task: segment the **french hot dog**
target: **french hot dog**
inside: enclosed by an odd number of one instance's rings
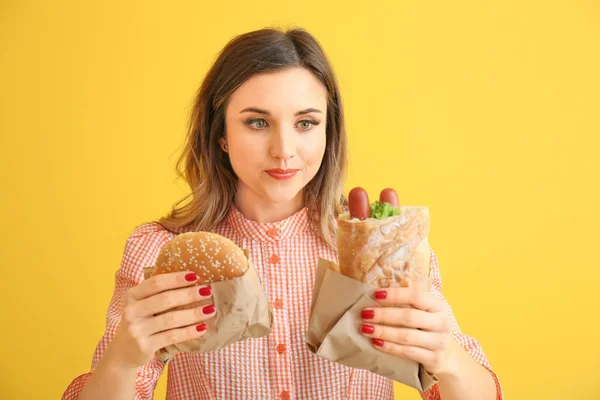
[[[399,286],[409,286],[411,282],[428,276],[430,265],[430,250],[428,242],[429,224],[429,213],[427,207],[407,206],[400,207],[397,193],[394,189],[386,188],[381,193],[379,199],[368,206],[369,210],[365,207],[368,203],[368,195],[363,188],[355,188],[348,194],[349,212],[338,216],[338,227],[337,236],[340,273],[379,288]]]

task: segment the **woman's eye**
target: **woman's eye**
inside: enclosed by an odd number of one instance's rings
[[[319,125],[319,122],[312,120],[305,119],[305,120],[298,121],[303,131],[308,131],[313,125],[315,126]]]
[[[259,118],[246,121],[245,125],[250,126],[254,129],[258,129],[256,130],[263,129],[266,125],[266,120],[262,119],[263,118]],[[261,124],[256,124],[259,123]]]

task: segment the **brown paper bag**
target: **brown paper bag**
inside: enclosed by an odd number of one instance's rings
[[[359,332],[362,321],[360,314],[363,308],[380,306],[372,297],[375,289],[361,282],[335,272],[340,267],[327,260],[319,259],[312,299],[311,312],[306,338],[306,342],[312,352],[319,356],[350,367],[364,369],[392,379],[421,391],[427,390],[437,382],[437,378],[426,371],[419,363],[382,352],[373,348],[371,339],[364,336]],[[431,283],[431,277],[425,281],[420,283],[428,289]]]
[[[212,283],[213,300],[217,310],[215,315],[208,322],[214,329],[210,329],[206,334],[195,340],[166,346],[156,352],[156,357],[166,365],[175,354],[182,352],[207,352],[216,350],[250,337],[261,337],[270,334],[273,318],[272,311],[267,298],[263,290],[260,278],[248,257],[248,252],[244,251],[248,260],[249,267],[244,275],[234,279]],[[150,277],[155,267],[144,268],[145,280]]]

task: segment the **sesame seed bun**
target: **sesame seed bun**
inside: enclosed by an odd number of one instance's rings
[[[236,278],[244,275],[248,268],[248,263],[245,253],[232,241],[218,234],[207,232],[189,232],[178,235],[163,247],[160,252],[155,264],[155,269],[151,275],[155,275],[189,270],[195,272],[199,276],[198,284],[206,284]]]

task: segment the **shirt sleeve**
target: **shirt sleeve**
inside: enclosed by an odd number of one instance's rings
[[[479,342],[474,338],[465,334],[460,330],[459,326],[450,306],[447,307],[451,318],[452,328],[452,333],[457,342],[461,344],[472,357],[490,372],[496,384],[496,400],[503,400],[503,395],[499,379],[492,369],[490,364]],[[431,292],[435,296],[446,301],[442,291],[442,280],[436,254],[431,249],[431,269],[433,278]],[[424,400],[441,400],[438,385],[436,384],[424,392],[420,392],[421,396]]]
[[[371,382],[373,391],[372,393],[374,399],[383,400],[387,399],[390,400],[394,400],[393,381],[388,378],[378,375],[373,374],[374,378]]]
[[[70,384],[62,396],[62,400],[76,400],[94,371],[104,353],[115,334],[120,321],[125,299],[128,289],[142,282],[144,278],[143,268],[154,264],[162,247],[171,239],[172,235],[157,223],[152,222],[138,226],[128,238],[126,242],[120,267],[115,274],[115,288],[107,312],[105,331],[97,346],[93,355],[90,371],[75,378]],[[138,369],[137,374],[134,400],[149,400],[153,399],[155,387],[165,365],[155,357],[152,361]]]

